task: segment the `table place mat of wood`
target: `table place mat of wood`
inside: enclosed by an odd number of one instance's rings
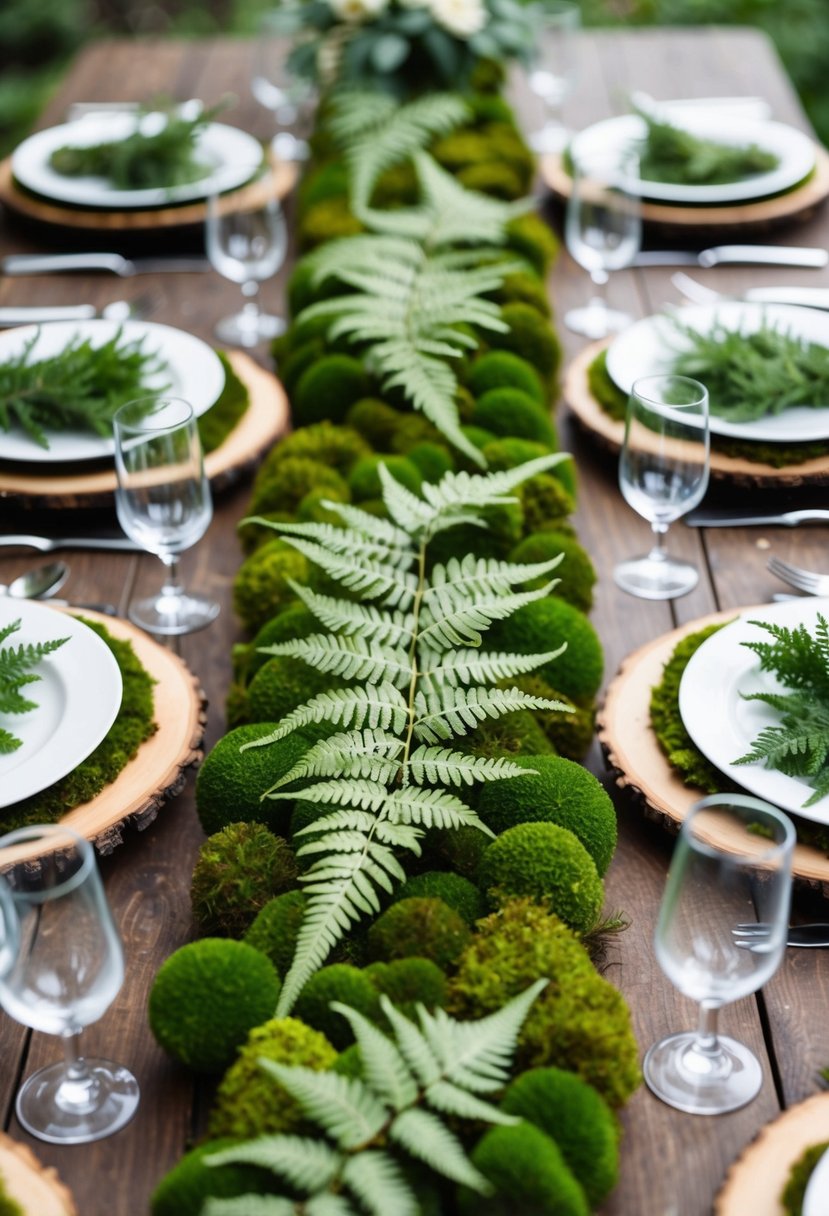
[[[18,1204],[24,1216],[78,1216],[76,1207],[69,1191],[61,1182],[54,1168],[42,1166],[28,1147],[13,1140],[0,1131],[0,1179],[10,1199]]]
[[[214,493],[221,491],[251,470],[287,427],[289,416],[288,400],[280,382],[245,353],[232,350],[226,356],[234,372],[249,392],[249,404],[239,422],[220,446],[205,456],[205,468]],[[16,472],[13,464],[0,467],[0,500],[7,498],[31,508],[94,508],[108,505],[117,488],[114,468],[97,469],[93,472],[42,474]]]
[[[723,624],[744,613],[762,611],[764,604],[709,614],[690,622],[645,644],[627,657],[609,686],[597,718],[597,733],[608,767],[615,773],[617,786],[630,791],[642,801],[646,815],[676,833],[691,806],[706,795],[705,791],[686,785],[664,754],[650,725],[650,697],[677,645],[684,637],[715,624]],[[797,843],[793,855],[793,874],[796,879],[821,890],[822,896],[829,897],[829,858],[814,847]]]
[[[712,478],[754,489],[772,489],[787,490],[804,486],[829,484],[829,454],[780,468],[767,464],[730,456],[712,448],[710,456],[710,472]],[[624,437],[624,422],[611,418],[593,395],[589,387],[588,371],[595,358],[610,345],[612,337],[591,344],[576,356],[565,370],[562,389],[563,400],[580,425],[612,453],[619,453]]]
[[[814,171],[805,181],[786,192],[773,197],[719,206],[687,206],[643,200],[640,208],[644,222],[666,229],[672,229],[688,234],[699,230],[705,233],[707,239],[714,233],[743,237],[750,230],[763,231],[796,220],[807,220],[829,197],[829,152],[815,144],[816,162]],[[539,163],[539,171],[543,182],[559,199],[568,200],[572,189],[572,178],[564,166],[562,154],[542,156]]]

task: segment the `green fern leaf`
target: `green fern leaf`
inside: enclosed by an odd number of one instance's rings
[[[484,1121],[506,1126],[513,1125],[521,1120],[502,1111],[497,1107],[476,1097],[465,1090],[446,1081],[438,1081],[429,1086],[427,1097],[429,1106],[436,1111],[457,1118]]]
[[[365,598],[382,598],[385,605],[405,609],[410,606],[416,587],[415,576],[384,563],[366,560],[358,562],[348,557],[333,553],[321,545],[293,535],[284,537],[287,542],[349,590],[353,591]],[[278,530],[280,525],[274,524],[274,528]],[[340,530],[342,536],[348,535]]]
[[[472,603],[463,603],[455,592],[443,588],[437,589],[427,602],[424,601],[419,643],[434,653],[440,654],[459,646],[480,646],[483,640],[482,634],[489,628],[493,621],[504,620],[520,608],[547,596],[556,584],[556,580],[536,590],[507,594],[490,593],[490,598]]]
[[[328,510],[339,516],[347,526],[365,538],[380,541],[391,547],[401,547],[412,541],[409,534],[385,519],[372,515],[353,505],[323,499],[322,505]]]
[[[408,720],[408,708],[405,700],[393,684],[386,682],[380,684],[322,692],[283,718],[277,728],[268,735],[242,745],[240,751],[268,745],[307,725],[327,722],[347,728],[379,728],[400,734]]]
[[[307,1115],[343,1150],[348,1151],[372,1140],[386,1124],[387,1112],[382,1103],[362,1081],[345,1077],[331,1071],[318,1071],[298,1066],[288,1067],[263,1058],[260,1066],[275,1078],[296,1100]]]
[[[295,1201],[283,1197],[264,1195],[250,1194],[231,1198],[209,1197],[201,1209],[201,1216],[297,1216],[298,1206]]]
[[[350,810],[376,813],[389,799],[389,789],[383,782],[364,780],[351,780],[338,778],[334,780],[303,787],[302,792],[302,800],[306,802],[319,803],[340,807],[346,807]],[[327,821],[318,820],[313,824],[300,830],[297,835],[311,831],[318,832]],[[279,796],[289,799],[296,799],[296,792],[284,792]]]
[[[506,652],[491,652],[487,653],[469,649],[454,650],[442,655],[421,653],[423,686],[427,689],[485,683],[494,683],[533,671],[560,656],[566,648],[566,643],[555,650],[533,655],[513,655]],[[568,706],[567,711],[572,713],[572,707]]]
[[[321,546],[329,553],[354,558],[359,557],[371,562],[380,562],[394,569],[407,569],[411,562],[411,542],[403,546],[390,545],[383,541],[363,537],[352,530],[324,523],[296,523],[289,521],[273,521],[255,515],[244,520],[244,524],[257,524],[269,527],[288,537],[300,537],[312,541]]]
[[[403,1147],[410,1155],[425,1162],[432,1168],[448,1178],[483,1194],[489,1194],[492,1190],[491,1184],[470,1162],[457,1139],[434,1114],[422,1109],[412,1108],[398,1115],[391,1124],[388,1130],[389,1139]]]
[[[469,244],[480,246],[503,244],[507,225],[511,219],[531,209],[534,204],[531,198],[506,203],[475,191],[464,188],[455,177],[443,169],[428,154],[421,152],[413,157],[420,184],[432,218],[432,227],[425,239],[430,246]]]
[[[465,755],[448,749],[431,746],[419,746],[409,757],[408,768],[414,780],[420,784],[427,782],[458,786],[471,785],[479,781],[499,780],[524,775],[533,771],[519,766],[504,757],[489,758]]]
[[[463,559],[452,558],[445,564],[435,564],[430,576],[430,584],[424,592],[424,601],[451,595],[461,603],[471,598],[490,593],[506,594],[514,587],[548,575],[561,564],[563,553],[543,562],[523,564],[506,562],[496,559],[480,558],[468,553]]]
[[[473,687],[469,688],[447,688],[441,693],[417,693],[415,699],[416,720],[414,726],[414,736],[427,743],[436,743],[467,734],[486,720],[500,717],[519,710],[556,710],[567,709],[562,702],[530,695],[516,689],[493,689]]]
[[[405,786],[391,793],[386,804],[387,815],[392,822],[412,824],[417,826],[455,829],[465,826],[477,828],[489,836],[494,835],[482,822],[475,811],[454,795],[441,790],[410,786]]]
[[[360,1049],[363,1076],[366,1083],[391,1110],[399,1111],[415,1102],[418,1096],[418,1087],[403,1057],[393,1042],[372,1023],[357,1011],[341,1003],[333,1002],[331,1008],[345,1017],[352,1029]]]
[[[373,605],[340,600],[333,597],[320,594],[289,579],[289,585],[319,621],[331,630],[349,636],[359,635],[362,639],[395,645],[410,644],[413,635],[414,619],[411,613],[382,611]]]
[[[344,1163],[344,1157],[324,1141],[317,1138],[284,1135],[270,1136],[266,1135],[216,1152],[204,1158],[204,1163],[211,1167],[233,1164],[247,1164],[270,1171],[301,1191],[312,1191],[325,1188],[337,1177]]]
[[[464,471],[446,474],[439,483],[424,483],[422,489],[423,498],[437,513],[452,508],[486,507],[500,505],[512,500],[505,497],[527,479],[550,470],[563,460],[569,458],[567,453],[559,452],[540,457],[511,469],[483,475],[468,473]]]
[[[361,1207],[372,1216],[418,1216],[420,1205],[397,1164],[388,1153],[368,1150],[348,1160],[342,1173],[342,1183],[356,1195]]]
[[[374,781],[393,781],[399,773],[399,758],[403,750],[403,741],[380,728],[341,732],[319,741],[310,748],[291,770],[270,788],[263,797],[304,778],[331,777],[364,777]]]
[[[305,1202],[301,1209],[301,1216],[363,1216],[358,1208],[353,1205],[345,1195],[333,1193],[322,1193],[312,1197]]]
[[[399,688],[406,687],[411,679],[411,663],[406,650],[400,647],[386,646],[358,637],[342,637],[320,634],[260,648],[262,654],[299,658],[320,671],[349,679],[376,682],[388,682]]]

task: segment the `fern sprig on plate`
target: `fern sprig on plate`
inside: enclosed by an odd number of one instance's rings
[[[335,1002],[331,1007],[348,1020],[357,1041],[364,1075],[359,1079],[261,1060],[261,1067],[299,1103],[308,1119],[326,1135],[326,1140],[290,1135],[265,1136],[206,1156],[207,1166],[242,1164],[258,1166],[276,1176],[292,1196],[253,1195],[207,1200],[203,1216],[361,1216],[417,1216],[421,1206],[400,1163],[400,1158],[423,1162],[438,1174],[482,1194],[491,1193],[491,1185],[469,1159],[455,1133],[447,1125],[448,1118],[506,1125],[520,1121],[486,1100],[506,1083],[519,1032],[531,1005],[548,981],[542,978],[495,1013],[477,1022],[459,1023],[439,1009],[433,1014],[418,1006],[419,1025],[407,1018],[384,996],[380,1001],[394,1037],[388,1036],[351,1007]]]
[[[380,894],[406,878],[401,858],[420,851],[420,838],[428,827],[472,827],[491,835],[461,794],[475,783],[527,774],[509,759],[477,757],[453,749],[452,743],[484,722],[521,709],[567,710],[560,702],[496,686],[505,676],[522,674],[555,659],[566,639],[554,639],[545,653],[519,656],[480,650],[490,625],[549,593],[556,579],[533,591],[519,590],[530,576],[550,578],[561,556],[532,566],[470,556],[431,566],[428,549],[434,537],[460,523],[484,524],[483,510],[512,501],[512,493],[523,480],[550,469],[565,457],[554,453],[508,471],[479,475],[451,472],[436,484],[424,484],[421,498],[409,492],[380,465],[388,522],[348,505],[325,504],[345,525],[339,528],[317,523],[268,525],[352,594],[348,601],[295,587],[326,631],[263,648],[263,653],[300,659],[319,671],[357,681],[354,687],[318,694],[288,716],[270,735],[247,746],[265,746],[309,724],[331,723],[334,733],[318,742],[262,797],[307,799],[320,805],[320,818],[304,831],[298,855],[313,862],[303,877],[308,902],[293,962],[282,987],[278,1016],[288,1013],[304,984],[354,923],[381,910]]]
[[[760,732],[748,753],[736,760],[736,764],[762,763],[789,776],[803,778],[815,789],[803,806],[812,806],[829,793],[829,625],[826,618],[819,614],[813,636],[803,624],[793,628],[757,621],[750,622],[764,629],[773,637],[773,642],[751,641],[742,643],[758,655],[761,670],[772,672],[783,685],[795,691],[787,693],[767,692],[744,694],[745,700],[762,701],[781,715],[780,725],[766,728]]]
[[[37,643],[3,646],[8,638],[20,629],[22,619],[18,618],[0,629],[0,714],[19,715],[36,709],[38,704],[22,694],[22,689],[40,680],[41,676],[32,670],[46,657],[68,641],[68,637]],[[21,746],[22,741],[7,729],[0,727],[0,754],[9,754]]]

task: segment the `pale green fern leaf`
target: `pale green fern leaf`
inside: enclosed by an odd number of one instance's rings
[[[303,1191],[324,1188],[337,1177],[344,1163],[343,1156],[322,1139],[288,1135],[265,1135],[251,1141],[220,1150],[204,1158],[207,1166],[221,1166],[231,1164],[243,1164],[255,1166],[271,1172]]]
[[[402,547],[407,543],[411,544],[411,538],[408,533],[397,527],[389,521],[369,513],[356,506],[324,499],[321,504],[329,511],[337,515],[351,528],[360,535],[383,542],[390,546]]]
[[[437,511],[455,507],[466,508],[500,505],[509,500],[503,496],[508,495],[527,479],[550,470],[563,460],[569,458],[568,454],[559,452],[546,455],[524,463],[512,469],[488,474],[470,474],[466,472],[448,473],[437,483],[424,483],[422,489],[423,499]]]
[[[321,803],[339,807],[346,806],[354,810],[377,812],[389,798],[389,788],[380,781],[338,779],[304,787],[302,791],[302,800],[314,803]],[[322,820],[296,834],[300,835],[305,831],[318,831],[323,824]],[[286,798],[296,798],[296,793],[286,791],[282,796]]]
[[[411,603],[417,583],[414,575],[381,562],[365,560],[358,562],[347,556],[333,553],[323,546],[296,536],[286,536],[286,542],[324,570],[328,574],[347,588],[366,598],[382,598],[385,605],[405,610]],[[275,530],[279,530],[280,524],[270,524]],[[343,537],[348,534],[340,530]]]
[[[268,745],[307,725],[326,722],[346,728],[378,727],[400,733],[408,720],[408,708],[405,700],[393,684],[386,682],[377,685],[333,690],[320,693],[284,717],[273,732],[242,745],[240,751]]]
[[[298,780],[322,777],[353,777],[390,782],[397,776],[399,769],[398,760],[405,746],[401,739],[379,728],[341,732],[316,742],[292,768],[269,789],[263,797]]]
[[[563,553],[543,562],[522,564],[487,558],[481,558],[468,553],[462,559],[450,558],[446,564],[435,564],[430,575],[430,585],[424,592],[424,602],[447,593],[462,600],[485,593],[487,589],[504,594],[514,587],[550,574],[559,566],[563,558]]]
[[[288,537],[302,537],[324,547],[328,553],[362,558],[370,562],[379,562],[394,569],[407,569],[411,561],[411,543],[401,546],[394,546],[373,538],[366,538],[352,531],[331,524],[315,522],[295,523],[288,521],[271,521],[266,518],[257,516],[247,518],[243,523],[264,525],[278,531]]]
[[[497,780],[526,775],[530,770],[520,767],[508,759],[499,756],[494,758],[471,756],[445,748],[422,745],[411,754],[408,763],[408,770],[415,781],[420,784],[427,782],[456,786],[471,785],[478,781]]]
[[[489,593],[489,599],[472,603],[464,603],[458,595],[448,588],[441,588],[423,604],[422,621],[419,642],[433,653],[443,653],[459,646],[480,646],[483,640],[482,635],[494,621],[504,620],[519,609],[547,596],[555,585],[555,581],[535,590],[508,594]]]
[[[360,1013],[349,1006],[338,1002],[332,1002],[331,1008],[342,1015],[351,1027],[360,1050],[363,1077],[366,1083],[392,1111],[400,1111],[417,1100],[418,1087],[402,1055],[391,1039]]]
[[[498,718],[519,710],[559,710],[565,708],[562,702],[528,694],[514,688],[494,689],[484,687],[450,688],[438,693],[417,693],[415,699],[415,711],[417,715],[414,725],[414,736],[427,743],[438,743],[458,736],[462,736],[475,729],[485,720]]]
[[[420,842],[424,832],[419,828],[388,818],[380,818],[377,823],[375,829],[375,835],[377,840],[396,849],[405,849],[418,857],[421,853]]]
[[[566,642],[555,650],[531,655],[515,655],[505,652],[483,652],[472,649],[459,649],[440,655],[422,654],[422,683],[427,689],[484,683],[493,683],[527,673],[545,665],[561,655],[566,649]]]
[[[201,1216],[298,1216],[299,1209],[296,1202],[287,1198],[275,1196],[251,1194],[230,1198],[209,1197],[201,1209]]]
[[[447,828],[456,829],[464,826],[477,828],[488,836],[494,835],[482,822],[475,811],[454,795],[442,790],[408,785],[394,791],[388,796],[387,811],[389,819],[394,822],[408,823],[426,828]]]
[[[380,999],[381,1008],[394,1034],[396,1044],[406,1066],[422,1090],[441,1079],[440,1066],[427,1040],[417,1025],[403,1014],[383,995]]]
[[[360,1211],[364,1210],[372,1216],[418,1216],[420,1208],[398,1165],[388,1153],[375,1150],[367,1150],[347,1161],[342,1172],[342,1183],[353,1192],[360,1204]]]
[[[490,1193],[492,1188],[488,1181],[471,1163],[458,1140],[435,1114],[421,1109],[411,1108],[396,1116],[388,1130],[389,1139],[403,1147],[410,1155],[425,1162],[433,1169],[456,1182],[466,1185],[481,1193]]]
[[[371,832],[375,822],[375,816],[371,811],[359,809],[355,807],[346,807],[322,816],[293,834],[293,838],[301,843],[301,836],[324,832],[332,832],[341,830],[361,832],[365,837]],[[378,785],[377,789],[384,790],[383,803],[388,796],[387,789]],[[307,791],[303,790],[303,801],[314,801],[305,797]],[[309,787],[313,790],[322,787]]]
[[[429,1105],[432,1109],[453,1117],[474,1120],[481,1120],[505,1126],[513,1125],[520,1121],[517,1117],[509,1115],[490,1103],[483,1101],[461,1088],[446,1081],[439,1081],[429,1086],[427,1096]]]
[[[297,1216],[363,1216],[358,1207],[351,1203],[347,1196],[337,1193],[329,1193],[325,1192],[316,1195],[307,1200],[301,1208],[297,1207]]]
[[[320,594],[289,579],[290,586],[318,620],[330,630],[347,635],[359,635],[364,639],[395,645],[411,643],[415,621],[412,614],[395,611],[384,611],[373,605],[343,600]]]
[[[388,682],[399,688],[407,686],[411,677],[411,665],[406,650],[400,647],[383,646],[359,637],[340,637],[335,635],[315,634],[305,638],[295,639],[260,648],[262,654],[299,658],[315,669],[348,679]]]
[[[387,1112],[381,1101],[365,1084],[330,1071],[318,1071],[298,1066],[290,1067],[263,1059],[260,1066],[276,1079],[299,1104],[304,1112],[343,1150],[348,1151],[372,1140],[386,1124]]]
[[[511,202],[505,202],[466,188],[451,174],[445,170],[428,154],[420,151],[413,158],[426,206],[431,213],[432,227],[426,238],[428,246],[471,244],[478,246],[504,244],[507,224],[512,219],[534,207],[533,199],[526,198]]]

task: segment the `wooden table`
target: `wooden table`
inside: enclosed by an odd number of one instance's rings
[[[202,1122],[205,1101],[189,1075],[164,1059],[145,1025],[147,991],[161,962],[191,935],[188,878],[202,835],[195,815],[191,782],[142,836],[134,832],[102,865],[109,897],[126,947],[127,979],[113,1008],[84,1034],[85,1050],[125,1060],[141,1079],[142,1101],[136,1121],[115,1137],[83,1148],[58,1148],[31,1141],[41,1160],[54,1164],[75,1193],[82,1216],[139,1216],[156,1181],[176,1161]],[[611,1216],[704,1216],[729,1165],[762,1125],[812,1092],[815,1069],[829,1062],[829,954],[819,951],[792,951],[759,1000],[746,999],[724,1011],[723,1027],[752,1046],[763,1060],[765,1083],[760,1095],[746,1110],[712,1120],[678,1114],[641,1089],[625,1112],[621,1183],[604,1210]],[[827,527],[698,531],[678,525],[671,532],[671,548],[697,564],[704,574],[696,591],[672,605],[633,600],[615,588],[610,574],[615,561],[647,545],[648,527],[620,501],[613,466],[562,418],[563,439],[575,454],[580,472],[579,534],[598,566],[601,578],[593,619],[605,647],[608,679],[627,653],[669,628],[712,611],[766,601],[780,585],[765,569],[770,553],[827,569]],[[620,110],[627,86],[645,88],[656,96],[763,94],[779,119],[807,127],[797,100],[766,40],[751,30],[677,30],[598,33],[586,37],[581,82],[564,116],[579,127]],[[99,44],[84,52],[42,118],[43,126],[59,122],[69,101],[145,97],[161,92],[213,102],[230,90],[240,99],[226,119],[267,138],[270,120],[250,98],[251,44],[223,40],[176,44]],[[608,907],[625,909],[633,923],[614,949],[608,974],[629,999],[642,1051],[656,1038],[693,1023],[695,1011],[663,977],[650,945],[672,841],[621,797],[619,801],[620,846],[608,877]],[[150,316],[210,338],[213,322],[238,305],[238,289],[214,275],[167,275],[122,281],[109,276],[58,276],[0,281],[0,305],[110,300],[149,293]],[[231,581],[241,559],[233,531],[249,497],[244,485],[220,499],[209,535],[184,558],[186,581],[223,601],[222,616],[208,631],[184,640],[181,651],[201,680],[211,700],[207,746],[224,734],[223,700],[229,679],[229,650],[238,633],[230,606]],[[111,600],[124,612],[131,597],[158,587],[161,570],[154,558],[73,553],[66,592],[72,600]],[[25,1142],[12,1112],[19,1079],[58,1054],[58,1044],[0,1015],[0,1103],[4,1127]],[[609,300],[643,316],[676,296],[665,269],[613,274]],[[829,284],[829,272],[723,268],[705,272],[706,282],[730,292],[758,282]],[[564,254],[552,275],[551,290],[558,314],[588,295],[586,275]],[[829,212],[783,235],[795,243],[826,245],[829,240]],[[20,552],[0,558],[0,581],[6,582],[33,560]],[[7,228],[0,236],[3,252],[34,246]],[[561,330],[569,358],[583,348],[583,341]],[[265,285],[265,304],[280,304],[280,282]],[[597,747],[589,760],[594,772],[604,774]],[[13,520],[0,503],[0,526],[7,531]]]

